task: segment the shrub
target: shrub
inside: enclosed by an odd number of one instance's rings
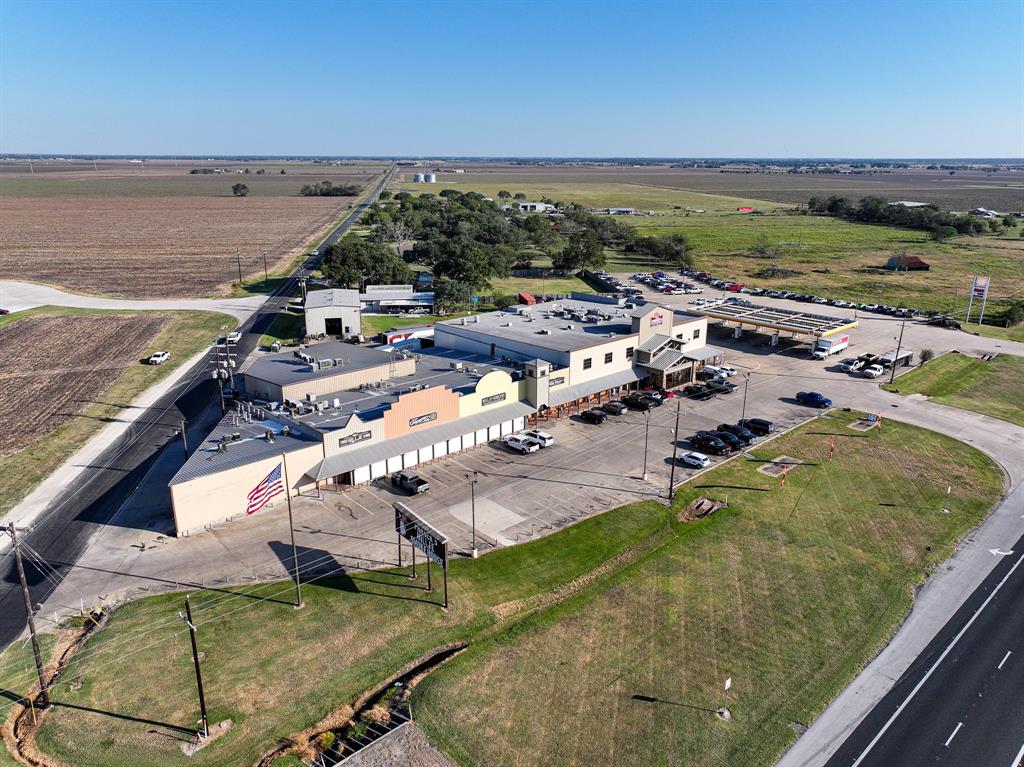
[[[331,731],[328,730],[320,734],[320,735],[317,739],[317,745],[322,751],[326,751],[332,748],[335,744],[337,739],[335,734]]]
[[[921,350],[919,354],[920,364],[922,365],[934,358],[935,354],[933,350],[925,348]]]
[[[772,279],[797,276],[799,272],[787,268],[772,265],[761,269],[752,273],[752,276],[761,279]]]

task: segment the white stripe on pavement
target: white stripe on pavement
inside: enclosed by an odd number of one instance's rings
[[[856,760],[850,767],[858,767],[903,711],[954,647],[973,624],[1007,581],[1014,573],[1024,560],[1024,554],[1015,563],[1004,577],[944,650],[940,656],[904,700]]]
[[[1016,756],[1009,766],[1010,767],[1019,767],[1021,763],[1024,758],[1024,745],[1023,743]]]
[[[962,728],[963,724],[962,722],[959,722],[944,744],[944,747],[948,747],[950,743],[954,738],[961,728]]]
[[[1007,651],[1006,655],[1003,658],[997,667],[997,670],[1001,670],[1006,661],[1012,653],[1012,651]]]

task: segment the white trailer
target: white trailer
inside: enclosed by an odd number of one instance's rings
[[[844,351],[849,345],[849,336],[845,335],[834,338],[820,338],[816,340],[811,350],[812,358],[821,360],[825,359],[829,356]]]

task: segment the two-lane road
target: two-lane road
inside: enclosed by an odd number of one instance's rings
[[[922,767],[926,765],[947,765],[951,767],[1018,767],[1024,759],[1024,536],[1013,545],[989,554],[1002,560],[886,696],[873,709],[827,763],[827,767]]]
[[[146,475],[160,452],[172,440],[181,421],[211,426],[218,410],[210,407],[217,396],[217,388],[212,378],[213,364],[212,359],[203,359],[184,374],[179,382],[142,414],[128,430],[102,453],[79,478],[64,489],[35,521],[22,539],[58,571],[58,579],[63,577],[86,549],[94,532],[103,525],[117,522],[115,515]],[[259,309],[238,328],[243,337],[235,348],[240,361],[252,352],[277,313],[287,304],[299,278],[307,275],[318,263],[320,257],[309,256],[293,274],[273,291]],[[12,557],[8,546],[0,557],[0,651],[21,634],[27,622]],[[375,186],[324,239],[321,248],[338,241],[378,196],[394,172],[393,165],[381,177]],[[26,566],[33,605],[41,604],[56,586],[28,562]],[[39,626],[47,627],[47,616],[40,616]]]

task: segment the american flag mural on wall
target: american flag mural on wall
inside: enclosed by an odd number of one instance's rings
[[[282,480],[282,466],[280,462],[248,495],[247,515],[252,515],[261,509],[274,497],[284,492],[284,488]]]

